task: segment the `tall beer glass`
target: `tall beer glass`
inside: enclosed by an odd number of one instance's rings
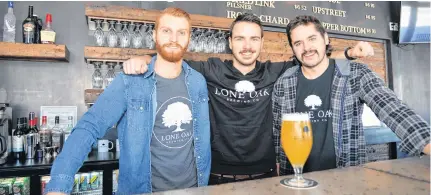
[[[281,133],[280,137],[281,141],[281,145],[286,155],[294,170],[295,174],[294,178],[287,178],[282,180],[281,183],[286,186],[293,188],[309,188],[317,186],[317,182],[313,180],[303,178],[302,174],[303,168],[311,151],[313,142],[312,127],[307,113],[291,113],[289,114],[283,114],[282,118]]]

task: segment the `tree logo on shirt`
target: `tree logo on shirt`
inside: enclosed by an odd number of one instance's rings
[[[176,129],[172,132],[181,132],[185,130],[181,128],[182,123],[183,124],[189,124],[192,119],[192,114],[188,106],[185,104],[181,102],[177,102],[170,104],[164,112],[162,116],[163,118],[163,123],[166,127],[170,128],[172,126],[176,126]]]
[[[158,106],[155,119],[154,128],[152,132],[154,139],[163,146],[170,149],[180,149],[184,147],[193,140],[193,116],[191,110],[191,102],[188,98],[180,96],[176,96],[170,98]]]
[[[238,92],[247,93],[245,92],[250,92],[250,93],[254,91],[255,91],[255,87],[253,83],[249,81],[245,80],[242,80],[235,84],[235,90]]]
[[[270,100],[270,95],[272,91],[272,87],[270,86],[264,86],[266,87],[260,89],[256,89],[256,87],[252,82],[245,80],[241,80],[236,83],[232,88],[219,88],[215,87],[214,92],[214,94],[225,99],[223,100],[228,102],[225,103],[231,104],[229,103],[234,103],[234,105],[243,104],[247,104],[247,106],[251,106],[261,101]]]
[[[320,106],[322,105],[322,101],[319,96],[315,95],[309,95],[304,101],[305,106],[310,107],[311,107],[311,110],[316,110],[316,106]]]

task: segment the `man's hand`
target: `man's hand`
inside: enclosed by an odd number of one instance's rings
[[[123,63],[123,70],[125,74],[142,74],[148,71],[148,64],[150,63],[152,58],[148,55],[144,55],[144,56],[133,57],[130,59],[124,62]]]
[[[424,153],[427,155],[430,155],[431,145],[429,144],[428,144],[424,147],[423,152]]]
[[[367,42],[360,41],[359,43],[355,45],[356,46],[348,50],[348,56],[354,58],[361,58],[371,56],[375,55],[374,54],[374,50],[372,46]]]

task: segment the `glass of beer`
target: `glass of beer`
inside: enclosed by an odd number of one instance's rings
[[[280,137],[281,141],[281,145],[286,155],[294,170],[295,176],[292,178],[288,178],[281,180],[281,184],[285,185],[287,187],[303,189],[310,188],[317,186],[317,182],[313,180],[303,178],[302,174],[303,168],[311,151],[313,142],[313,137],[311,124],[307,113],[291,113],[289,114],[283,114],[282,117],[281,133]]]

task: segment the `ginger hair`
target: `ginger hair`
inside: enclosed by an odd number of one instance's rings
[[[184,18],[188,21],[189,25],[189,30],[191,27],[191,19],[189,14],[185,11],[179,8],[173,7],[169,7],[165,9],[160,13],[161,14],[157,16],[155,24],[155,28],[153,29],[157,30],[159,21],[162,16],[166,15],[170,15],[175,17]]]

